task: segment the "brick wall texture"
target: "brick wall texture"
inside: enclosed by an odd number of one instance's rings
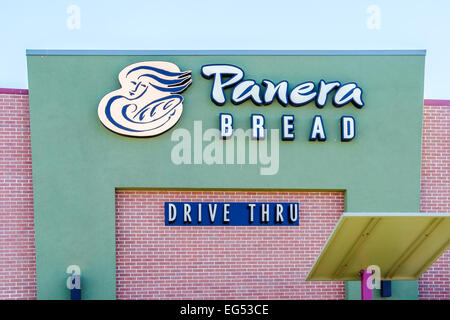
[[[421,212],[450,212],[450,106],[424,106],[423,119],[422,148],[421,185]],[[427,300],[430,299],[441,299],[450,300],[450,248],[422,275],[419,281],[419,299]]]
[[[33,203],[32,172],[29,117],[28,95],[0,94],[0,299],[36,299],[36,282],[35,259]]]
[[[345,299],[343,282],[307,282],[303,280],[327,239],[344,208],[344,194],[337,192],[280,192],[117,190],[116,199],[117,299],[250,299]],[[22,94],[0,94],[0,299],[36,299],[36,286],[31,156],[28,95]],[[164,227],[163,201],[199,201],[257,201],[261,202],[300,201],[300,227]],[[424,106],[421,196],[421,212],[450,212],[450,106]],[[419,280],[419,299],[450,299],[450,249]]]
[[[117,298],[122,299],[140,298],[145,299],[273,299],[344,299],[345,295],[343,282],[305,282],[304,279],[344,209],[344,194],[337,192],[273,192],[161,191],[116,191]],[[230,226],[224,227],[164,226],[164,201],[273,202],[300,202],[299,226],[273,227]]]

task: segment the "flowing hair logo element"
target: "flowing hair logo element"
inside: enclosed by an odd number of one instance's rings
[[[191,77],[191,71],[181,71],[175,64],[161,61],[150,61],[132,64],[126,67],[120,72],[118,77],[122,88],[106,94],[100,102],[98,108],[98,115],[100,120],[109,130],[122,135],[137,137],[147,137],[159,135],[173,127],[181,117],[183,109],[181,93],[189,87],[192,82]]]

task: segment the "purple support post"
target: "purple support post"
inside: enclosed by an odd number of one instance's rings
[[[372,289],[370,289],[367,285],[367,281],[372,274],[372,271],[365,270],[361,270],[360,272],[361,280],[361,299],[364,300],[372,300]]]

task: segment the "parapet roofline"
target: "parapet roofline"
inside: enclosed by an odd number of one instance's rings
[[[58,50],[36,49],[26,49],[26,56],[61,56],[65,55],[72,56],[76,56],[80,55],[87,56],[125,56],[129,55],[140,56],[157,56],[178,55],[193,56],[197,55],[228,56],[246,55],[250,56],[254,55],[259,56],[272,56],[276,55],[285,56],[397,56],[426,56],[426,49],[416,50]]]

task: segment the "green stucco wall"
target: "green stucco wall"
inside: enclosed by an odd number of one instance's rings
[[[377,289],[375,288],[372,290],[373,300],[418,300],[418,281],[391,281],[391,297],[381,297],[381,289]],[[346,299],[351,300],[361,300],[361,283],[358,281],[347,281],[345,287],[346,295]]]
[[[67,265],[76,264],[82,268],[83,299],[115,299],[115,213],[114,202],[115,188],[199,188],[258,189],[311,189],[346,190],[346,212],[418,212],[420,195],[420,160],[424,67],[424,55],[236,55],[170,55],[164,56],[120,55],[31,55],[27,56],[30,97],[38,299],[67,299],[69,294],[65,285]],[[183,115],[175,127],[160,136],[149,138],[135,138],[120,136],[106,129],[97,118],[97,105],[106,93],[120,88],[117,75],[126,65],[147,60],[173,61],[182,70],[192,70],[193,84],[184,92]],[[174,165],[169,157],[172,149],[171,132],[178,128],[186,128],[192,132],[194,120],[203,120],[203,128],[219,128],[218,118],[221,111],[233,114],[236,128],[249,129],[251,113],[264,113],[268,129],[280,129],[281,114],[295,114],[296,141],[280,143],[280,168],[276,175],[268,176],[260,175],[258,165]],[[317,83],[322,79],[327,81],[356,82],[363,90],[364,108],[358,109],[350,104],[340,108],[333,107],[330,99],[324,109],[319,109],[312,103],[302,107],[283,107],[276,102],[271,105],[258,107],[249,102],[234,107],[229,101],[221,108],[210,102],[211,80],[205,80],[200,73],[201,65],[216,63],[237,65],[245,71],[246,79],[279,81],[288,80],[291,87],[308,80]],[[342,115],[354,116],[358,135],[352,142],[340,142],[339,120]],[[328,140],[324,142],[308,142],[308,136],[314,114],[323,117]]]

